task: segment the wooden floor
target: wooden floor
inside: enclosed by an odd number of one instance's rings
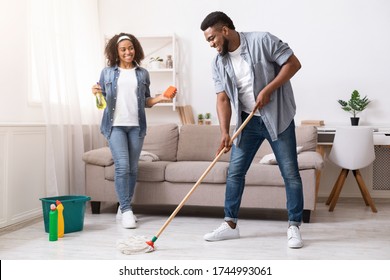
[[[101,214],[93,215],[88,207],[85,216],[84,227],[82,231],[67,234],[56,242],[49,242],[42,220],[38,220],[28,226],[0,231],[0,260],[7,260],[200,260],[361,260],[390,260],[390,199],[374,199],[379,213],[372,213],[369,207],[365,206],[362,199],[340,199],[334,211],[329,213],[323,201],[319,202],[316,210],[312,213],[311,222],[301,225],[301,231],[305,246],[301,249],[287,249],[286,231],[287,225],[285,212],[270,210],[243,211],[239,223],[241,238],[222,242],[207,242],[203,240],[203,235],[219,226],[222,221],[222,209],[197,209],[184,207],[168,226],[155,243],[157,249],[153,252],[134,255],[124,255],[116,247],[117,241],[133,236],[145,236],[151,239],[166,221],[172,210],[159,211],[155,209],[145,209],[139,208],[135,211],[139,219],[137,230],[123,229],[115,217],[115,205],[109,205],[103,209]]]

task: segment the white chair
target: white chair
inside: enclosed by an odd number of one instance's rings
[[[350,170],[352,170],[366,205],[371,207],[372,212],[377,212],[376,208],[359,170],[360,169],[370,165],[374,161],[375,157],[373,138],[373,129],[368,127],[350,126],[352,127],[341,127],[336,129],[335,137],[333,142],[333,146],[329,155],[329,159],[338,166],[342,168],[337,180],[325,205],[330,205],[329,211],[333,211],[338,199],[345,180]]]

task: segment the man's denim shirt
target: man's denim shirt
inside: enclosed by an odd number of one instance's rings
[[[106,98],[107,106],[104,111],[103,114],[101,126],[101,131],[105,138],[109,139],[111,134],[113,123],[117,97],[117,83],[120,73],[118,66],[117,65],[112,67],[107,67],[102,70],[99,82],[101,86],[104,97]],[[146,134],[146,130],[147,126],[146,123],[145,108],[147,99],[150,98],[150,79],[149,74],[147,70],[141,67],[136,66],[136,75],[138,84],[137,89],[138,110],[138,114],[140,130],[140,137],[144,137]]]
[[[253,82],[253,87],[255,100],[262,89],[276,77],[282,66],[289,58],[293,53],[289,46],[273,35],[266,32],[249,32],[245,33],[241,32],[240,34],[241,54],[242,58],[251,66]],[[271,96],[270,103],[260,110],[261,117],[273,141],[277,140],[279,134],[289,126],[295,115],[296,107],[290,80],[278,89]],[[242,109],[242,105],[238,98],[238,89],[232,64],[229,55],[222,56],[218,54],[213,61],[213,77],[216,93],[225,92],[234,108],[236,115],[236,129],[241,125],[242,121],[241,117]],[[234,143],[239,144],[240,135],[238,136]]]

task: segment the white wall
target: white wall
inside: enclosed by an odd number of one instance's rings
[[[342,123],[349,124],[349,115],[340,109],[337,100],[347,98],[355,88],[363,95],[367,95],[373,101],[368,110],[360,114],[362,124],[390,124],[390,111],[386,109],[390,101],[388,90],[388,74],[387,67],[390,62],[390,31],[390,2],[383,0],[323,0],[319,1],[305,0],[281,0],[277,1],[257,0],[218,0],[214,1],[204,0],[143,0],[142,2],[133,0],[99,0],[101,25],[102,31],[106,34],[116,34],[123,31],[139,35],[167,34],[174,31],[180,39],[182,70],[182,92],[187,103],[193,106],[195,113],[212,112],[215,118],[215,96],[210,71],[210,63],[216,52],[208,46],[199,27],[202,20],[210,11],[221,10],[227,13],[232,19],[238,31],[269,31],[288,43],[302,63],[303,69],[292,79],[297,105],[296,123],[303,119],[324,119],[327,124]]]
[[[368,95],[373,101],[369,108],[360,115],[363,124],[390,124],[390,112],[386,107],[390,100],[388,89],[388,74],[387,67],[390,63],[390,34],[387,30],[390,26],[390,2],[383,0],[322,0],[318,1],[304,0],[288,1],[244,0],[239,2],[232,0],[145,0],[141,1],[129,0],[99,0],[101,26],[103,34],[115,34],[122,31],[130,32],[136,35],[154,35],[175,32],[180,39],[182,80],[181,87],[185,102],[192,105],[195,113],[211,112],[215,118],[215,96],[210,71],[210,63],[216,52],[208,46],[199,27],[202,20],[211,11],[222,10],[232,17],[238,31],[268,30],[290,44],[304,67],[292,80],[298,109],[296,118],[297,123],[303,119],[324,119],[327,124],[338,123],[349,124],[349,115],[341,110],[336,100],[347,98],[355,88],[363,95]],[[43,122],[42,108],[28,105],[28,73],[27,0],[6,1],[0,0],[2,9],[0,9],[0,33],[2,40],[0,47],[0,59],[2,63],[0,70],[1,89],[0,94],[0,122],[32,123]],[[168,120],[177,115],[166,108],[152,108],[151,121],[161,112]]]

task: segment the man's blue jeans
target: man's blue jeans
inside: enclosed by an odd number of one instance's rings
[[[139,136],[140,132],[140,127],[130,127],[114,126],[112,129],[111,135],[109,139],[109,144],[115,166],[115,188],[122,213],[132,210],[131,203],[136,183],[138,170],[138,163],[144,140],[144,138]]]
[[[284,180],[286,191],[287,205],[289,224],[299,226],[302,220],[303,206],[303,198],[302,181],[299,172],[297,158],[296,145],[295,124],[293,120],[287,129],[279,135],[277,140],[272,142],[269,134],[261,118],[257,116],[253,116],[241,133],[241,139],[238,146],[234,145],[232,147],[231,156],[226,185],[225,202],[225,221],[232,221],[237,223],[238,216],[241,200],[245,185],[245,177],[255,155],[263,141],[267,139],[270,143],[278,163],[281,174]],[[249,115],[243,112],[243,121]],[[257,175],[262,177],[262,174]]]

